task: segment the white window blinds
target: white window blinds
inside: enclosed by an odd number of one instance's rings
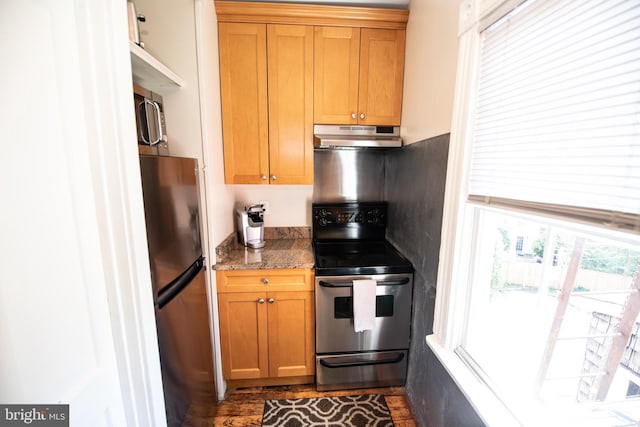
[[[485,203],[510,204],[583,217],[599,222],[618,223],[613,225],[640,232],[640,0],[529,0],[484,31],[469,189],[470,200]]]

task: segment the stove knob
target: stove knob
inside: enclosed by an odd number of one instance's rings
[[[327,221],[326,218],[320,218],[319,221],[320,226],[325,226],[327,225]]]
[[[326,209],[322,209],[319,211],[319,215],[322,217],[326,217],[328,212],[327,211]]]

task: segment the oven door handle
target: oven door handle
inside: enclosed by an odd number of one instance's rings
[[[378,281],[376,286],[399,286],[408,284],[411,280],[409,278],[405,278],[400,280],[384,281]],[[344,287],[352,287],[352,282],[334,283],[324,281],[320,280],[319,285],[323,287],[335,288]]]
[[[328,368],[336,368],[351,367],[364,366],[386,364],[393,364],[402,361],[404,357],[404,353],[398,353],[393,356],[388,358],[371,361],[356,360],[348,362],[341,362],[333,363],[325,359],[321,359],[320,362],[321,365]]]

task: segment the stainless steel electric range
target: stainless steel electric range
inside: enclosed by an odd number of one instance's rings
[[[411,263],[403,256],[385,238],[387,219],[387,204],[383,202],[355,203],[313,203],[312,208],[313,239],[315,262],[316,336],[316,375],[318,391],[328,390],[405,385],[411,325],[413,270]],[[353,280],[375,279],[375,319],[372,328],[357,333],[354,327]]]

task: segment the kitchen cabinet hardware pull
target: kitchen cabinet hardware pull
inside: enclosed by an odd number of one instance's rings
[[[268,278],[263,278],[262,281],[264,284],[269,284],[269,282]]]
[[[393,281],[378,281],[376,286],[400,286],[409,283],[410,279],[405,277],[404,279]],[[323,287],[337,288],[340,287],[351,287],[353,286],[352,282],[333,283],[324,281],[319,281],[319,285]]]
[[[364,119],[365,118],[365,114],[363,113],[360,114],[360,119]]]
[[[261,179],[263,180],[267,180],[267,176],[266,175],[262,175]]]
[[[264,298],[260,298],[257,302],[260,304],[264,304],[265,302]]]
[[[356,113],[352,113],[351,116],[351,118],[355,120],[357,118]]]
[[[275,181],[277,179],[275,175],[272,175],[271,179]]]
[[[269,304],[272,304],[276,301],[272,298],[269,298],[268,300]]]

